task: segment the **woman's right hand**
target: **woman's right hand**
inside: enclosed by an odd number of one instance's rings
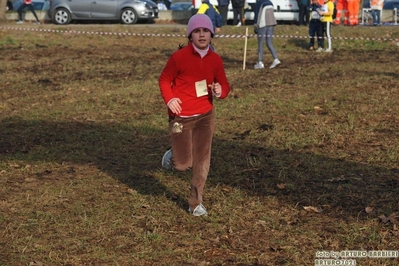
[[[180,104],[182,103],[180,99],[179,98],[175,98],[171,100],[168,104],[169,109],[175,114],[177,115],[181,113],[182,109]]]

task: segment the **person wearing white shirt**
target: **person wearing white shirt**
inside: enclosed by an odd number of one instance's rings
[[[163,1],[159,0],[158,2],[157,0],[157,6],[159,11],[163,11],[168,10],[168,9]]]
[[[373,25],[375,26],[379,26],[381,23],[381,13],[383,8],[384,2],[384,0],[372,0],[371,2],[371,6],[372,12],[371,10],[373,21]]]

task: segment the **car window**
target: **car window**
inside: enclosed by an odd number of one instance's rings
[[[183,4],[183,8],[184,10],[188,10],[191,6],[191,4]]]
[[[49,10],[50,5],[50,1],[45,1],[44,6],[43,4],[43,9],[41,10],[47,10],[45,11]]]

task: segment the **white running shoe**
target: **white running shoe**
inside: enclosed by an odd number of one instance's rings
[[[237,27],[241,27],[242,25],[242,23],[240,21],[237,25]]]
[[[189,212],[193,214],[195,216],[203,216],[201,215],[207,216],[208,214],[208,213],[205,208],[202,204],[202,203],[198,205],[192,212],[191,208],[189,208]]]
[[[275,59],[269,68],[272,69],[279,65],[280,64],[282,63],[278,60],[280,59]]]
[[[15,23],[17,24],[23,24],[23,21],[20,20]]]
[[[326,49],[325,52],[330,53],[334,50],[331,49]]]
[[[324,49],[320,47],[315,51],[318,52],[323,52],[324,50]]]
[[[171,170],[173,168],[172,161],[172,150],[170,149],[166,151],[163,156],[162,161],[162,167],[167,170]]]
[[[262,61],[260,61],[258,62],[254,65],[255,70],[256,69],[263,69],[264,67],[264,65]]]

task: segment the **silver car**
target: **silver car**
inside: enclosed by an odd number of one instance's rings
[[[134,24],[139,20],[148,20],[158,18],[158,9],[156,4],[150,0],[51,0],[50,4],[49,15],[53,22],[60,25],[64,25],[68,24],[73,20],[94,20],[119,21],[123,24]]]

